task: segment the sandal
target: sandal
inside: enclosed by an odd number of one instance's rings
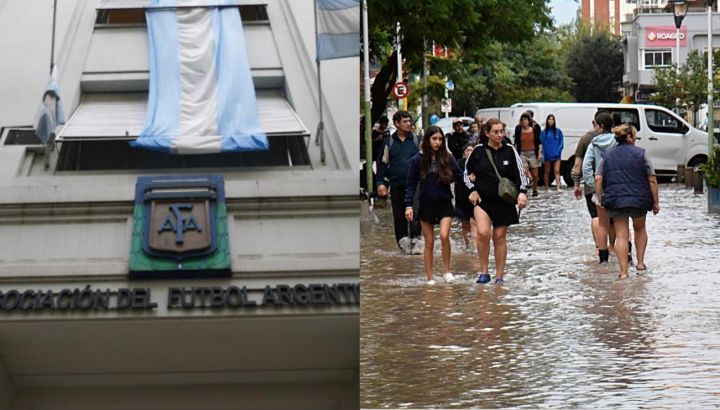
[[[645,265],[642,267],[640,267],[639,265],[635,267],[636,271],[645,271],[647,270],[647,266]]]
[[[629,279],[629,275],[628,274],[624,275],[620,275],[619,273],[618,278],[618,279],[622,279],[621,280],[625,279]]]

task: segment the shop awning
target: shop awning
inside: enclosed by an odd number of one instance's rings
[[[147,107],[147,93],[90,93],[83,95],[81,102],[56,139],[59,141],[135,140],[143,129]],[[257,91],[257,107],[261,125],[268,136],[308,136],[309,132],[286,98],[276,92],[267,92]]]

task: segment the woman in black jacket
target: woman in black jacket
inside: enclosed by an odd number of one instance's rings
[[[439,126],[431,126],[424,135],[420,152],[410,159],[405,195],[406,217],[408,221],[412,221],[415,216],[413,206],[416,190],[419,190],[419,217],[425,245],[424,250],[424,263],[428,284],[435,284],[432,271],[433,265],[434,233],[434,224],[440,224],[440,237],[445,281],[450,282],[454,279],[454,275],[450,272],[450,254],[451,250],[449,237],[453,214],[452,196],[450,185],[454,180],[456,184],[463,184],[463,173],[454,157],[448,153],[447,140]]]
[[[476,146],[467,161],[465,171],[466,186],[471,189],[469,200],[474,206],[474,217],[477,227],[477,245],[481,268],[477,283],[486,283],[490,282],[489,267],[489,255],[490,239],[493,239],[496,269],[496,283],[503,283],[505,263],[507,255],[507,245],[506,238],[509,225],[518,223],[518,212],[514,204],[506,202],[498,196],[498,186],[499,180],[490,160],[491,157],[500,175],[513,181],[520,191],[516,205],[521,209],[527,205],[527,187],[530,182],[523,170],[522,160],[513,146],[504,141],[504,126],[500,120],[493,118],[486,122],[485,132],[488,138],[487,144],[481,144]]]
[[[530,112],[526,112],[521,115],[519,124],[515,127],[514,140],[515,145],[524,165],[525,173],[532,177],[532,196],[538,196],[537,187],[539,180],[539,169],[541,165],[542,153],[542,145],[540,137],[541,131],[540,126],[534,122]]]

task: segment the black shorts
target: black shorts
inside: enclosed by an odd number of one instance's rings
[[[506,202],[498,197],[498,198],[489,199],[487,200],[483,199],[478,206],[487,213],[491,220],[493,227],[498,227],[507,226],[519,223],[518,215],[516,207]]]
[[[597,208],[595,204],[592,199],[593,194],[586,194],[585,197],[588,210],[591,217],[592,218],[598,218]]]
[[[419,209],[420,220],[423,222],[429,223],[434,225],[439,223],[441,219],[448,217],[452,218],[454,216],[453,207],[451,200],[445,200],[447,201],[431,202],[421,202]]]
[[[610,218],[634,218],[632,219],[643,217],[649,212],[645,209],[626,207],[623,208],[608,209],[608,214]]]

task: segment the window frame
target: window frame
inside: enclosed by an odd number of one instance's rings
[[[641,50],[642,62],[643,70],[653,70],[657,68],[666,68],[671,67],[673,63],[672,54],[672,49],[666,48],[645,48]],[[668,64],[652,65],[648,66],[646,61],[646,57],[649,53],[653,54],[653,62],[656,62],[656,54],[661,54],[661,58],[664,60],[665,55],[667,54],[668,60]]]

